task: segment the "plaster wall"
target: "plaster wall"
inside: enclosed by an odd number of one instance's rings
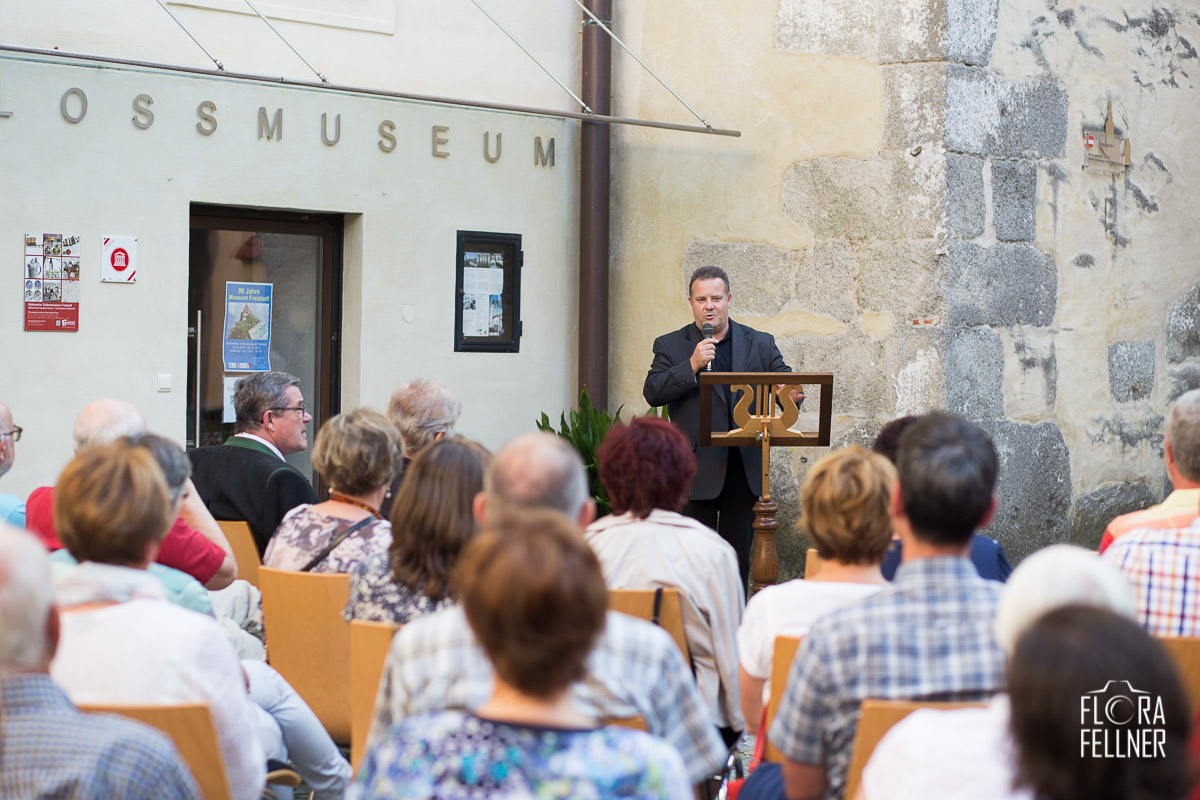
[[[200,203],[345,214],[342,408],[385,405],[392,389],[415,376],[434,376],[446,382],[465,403],[460,430],[492,447],[530,429],[540,410],[565,407],[574,395],[576,261],[577,127],[560,119],[481,111],[234,80],[83,64],[64,58],[0,57],[0,108],[13,114],[0,120],[4,144],[0,152],[0,241],[6,244],[11,276],[0,287],[0,372],[5,378],[0,395],[25,433],[1,490],[20,495],[53,481],[71,454],[70,423],[83,404],[102,395],[126,398],[143,410],[151,428],[184,442],[187,353],[189,204]],[[453,353],[457,229],[515,232],[523,235],[522,312],[524,332],[518,354]],[[78,333],[24,332],[17,266],[25,232],[60,231],[82,235],[80,325]],[[106,235],[138,236],[138,279],[135,285],[101,284],[99,278],[100,238]],[[73,86],[88,94],[88,112],[74,125],[60,113],[60,97]],[[258,137],[258,108],[283,109],[283,137],[272,141]],[[154,125],[143,131],[132,124],[134,98],[142,92],[153,97]],[[556,140],[556,166],[534,166],[534,136]],[[210,137],[197,131],[197,104],[212,100],[219,127]],[[321,114],[341,115],[341,139],[333,146],[321,142]],[[483,156],[484,131],[503,136],[501,158],[490,164]],[[448,126],[448,158],[432,157],[432,126]],[[380,149],[379,123],[394,120],[397,145],[389,154]],[[173,375],[173,391],[157,392],[157,374]]]

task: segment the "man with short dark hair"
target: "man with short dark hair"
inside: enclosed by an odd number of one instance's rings
[[[54,604],[48,560],[43,547],[30,535],[0,523],[0,720],[0,797],[25,798],[69,797],[78,800],[200,798],[199,790],[170,740],[152,728],[116,716],[80,713],[48,672],[59,643],[60,617]]]
[[[788,800],[842,798],[861,703],[865,698],[959,701],[982,700],[1003,688],[1006,662],[991,627],[1002,584],[982,579],[967,558],[974,530],[987,524],[996,509],[997,454],[990,438],[978,427],[962,417],[935,411],[914,422],[902,435],[897,466],[900,481],[891,501],[892,520],[903,542],[905,560],[891,585],[854,606],[839,609],[818,620],[801,643],[768,737],[786,756],[781,771]],[[770,796],[765,788],[779,773],[769,770],[746,786],[745,798]]]
[[[699,447],[700,411],[699,373],[710,364],[713,372],[790,372],[772,336],[729,319],[732,295],[727,274],[717,266],[703,266],[693,272],[688,284],[687,301],[695,320],[678,330],[656,338],[653,347],[654,358],[644,384],[643,397],[652,406],[668,406],[670,419],[688,438],[699,463],[683,513],[718,531],[736,552],[743,583],[748,579],[752,542],[753,506],[762,490],[762,455],[760,447]],[[728,387],[714,390],[710,422],[712,432],[728,432],[732,423],[732,401]],[[711,335],[704,336],[705,325],[711,326]]]
[[[306,477],[284,460],[284,456],[308,449],[307,424],[313,421],[305,406],[298,379],[286,372],[269,371],[254,374],[237,381],[234,402],[236,416],[235,434],[222,445],[201,447],[189,452],[193,467],[193,481],[210,512],[219,520],[239,520],[248,522],[261,556],[284,516],[297,505],[317,503],[320,499]]]
[[[604,719],[642,716],[649,731],[667,740],[680,752],[692,781],[699,783],[722,767],[726,754],[690,672],[673,640],[660,627],[611,610],[607,615],[606,626],[586,662],[587,676],[572,686],[573,705],[582,713]],[[471,630],[461,607],[456,606],[410,621],[393,638],[377,696],[368,745],[381,740],[388,727],[397,720],[415,714],[446,709],[475,710],[488,701],[493,689],[493,669]],[[478,522],[531,509],[552,509],[563,513],[574,525],[585,526],[593,520],[596,508],[587,492],[586,472],[578,454],[560,438],[548,433],[532,433],[516,438],[496,454],[485,479],[485,490],[475,497],[474,510]]]
[[[1101,550],[1104,559],[1123,571],[1136,593],[1138,622],[1152,634],[1163,637],[1200,636],[1200,606],[1195,578],[1200,568],[1200,388],[1181,395],[1170,412],[1164,443],[1164,459],[1174,490],[1160,505],[1116,517],[1107,528]]]

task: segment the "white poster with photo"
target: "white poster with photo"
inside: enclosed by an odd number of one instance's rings
[[[466,253],[463,274],[463,299],[462,332],[463,336],[503,336],[502,313],[496,313],[503,307],[504,272],[502,265],[502,255],[485,253]],[[473,264],[488,266],[469,266]]]

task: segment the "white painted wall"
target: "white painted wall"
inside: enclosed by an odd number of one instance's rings
[[[25,431],[13,470],[0,482],[0,491],[21,495],[53,481],[71,454],[70,423],[83,404],[102,396],[126,397],[144,411],[152,429],[184,441],[189,203],[194,202],[346,214],[343,409],[363,403],[383,408],[393,388],[414,376],[434,376],[446,382],[464,401],[461,431],[493,447],[528,429],[543,408],[556,415],[574,396],[577,221],[577,125],[560,119],[489,112],[150,70],[101,67],[56,57],[20,57],[0,52],[0,111],[12,111],[0,124],[0,263],[9,265],[0,286],[0,395]],[[454,265],[457,229],[521,233],[525,252],[521,304],[524,327],[520,354],[457,354],[453,352]],[[25,232],[74,232],[84,236],[79,333],[24,332],[18,268]],[[139,237],[138,282],[132,286],[99,283],[100,237],[113,234]],[[60,97],[71,86],[87,92],[89,110],[82,122],[70,125],[60,113]],[[258,107],[285,109],[282,141],[258,140]],[[142,92],[153,97],[154,124],[146,131],[132,125],[132,100]],[[534,136],[556,139],[556,167],[536,167],[533,160]],[[203,100],[215,102],[219,128],[210,137],[198,133],[196,107]],[[331,148],[320,141],[321,113],[341,114],[341,141]],[[504,135],[501,160],[489,165],[481,154],[484,130]],[[435,125],[449,126],[449,159],[431,157],[431,129]],[[385,118],[395,121],[398,145],[392,154],[380,151],[377,127]],[[157,392],[157,373],[171,373],[175,391]],[[416,310],[412,324],[402,321],[400,308],[407,303]],[[123,55],[150,57],[144,48]]]

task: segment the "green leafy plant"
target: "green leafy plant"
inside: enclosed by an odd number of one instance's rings
[[[536,424],[539,430],[554,433],[569,442],[580,455],[587,469],[590,488],[597,507],[597,516],[603,516],[611,512],[607,491],[599,477],[597,452],[606,435],[613,426],[621,421],[620,417],[623,406],[619,407],[615,415],[594,407],[585,387],[580,393],[579,408],[563,412],[560,418],[560,430],[555,430],[547,414],[543,412]]]

